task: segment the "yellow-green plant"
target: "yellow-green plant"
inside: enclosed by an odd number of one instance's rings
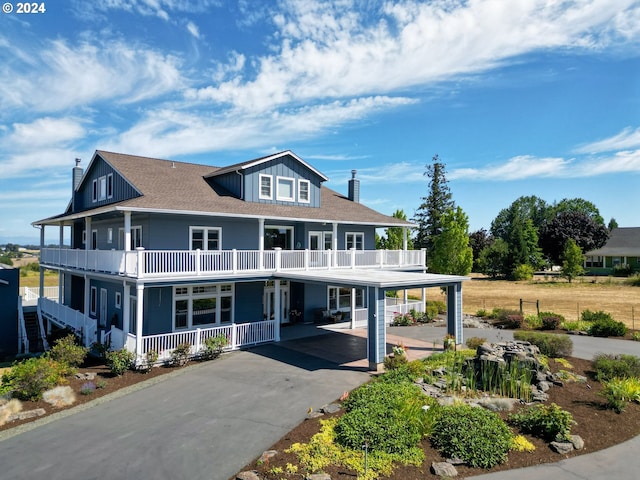
[[[535,445],[528,440],[522,435],[518,435],[513,437],[511,444],[510,450],[521,452],[533,452],[535,449]]]
[[[630,402],[640,403],[640,378],[636,377],[632,377],[628,378],[615,378],[604,383],[603,390],[599,393],[607,399],[607,406],[619,413],[623,411],[629,401]]]

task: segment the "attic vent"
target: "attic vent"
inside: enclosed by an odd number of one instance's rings
[[[176,168],[175,164],[176,163],[172,161],[172,163],[171,168],[175,169]]]

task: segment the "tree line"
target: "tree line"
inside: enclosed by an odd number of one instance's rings
[[[617,222],[612,218],[607,227],[595,204],[582,198],[563,199],[551,204],[536,196],[521,196],[508,207],[501,210],[492,222],[489,232],[484,228],[470,233],[468,217],[462,209],[455,204],[446,177],[446,167],[437,154],[425,168],[424,174],[428,179],[427,194],[421,198],[421,203],[411,220],[417,225],[410,240],[409,248],[426,249],[429,272],[445,274],[468,275],[472,270],[494,277],[517,279],[530,278],[535,271],[557,265],[562,266],[562,272],[569,280],[582,273],[583,256],[585,252],[599,248],[607,242],[610,230],[617,227]],[[378,239],[378,248],[401,249],[403,240],[401,228],[387,228],[384,236]],[[408,216],[401,210],[397,210],[392,216],[406,220]]]

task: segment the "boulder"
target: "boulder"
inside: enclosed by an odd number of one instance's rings
[[[257,472],[255,471],[245,471],[237,474],[235,478],[237,479],[235,480],[261,480]]]
[[[580,450],[584,448],[584,440],[578,435],[570,435],[570,440],[575,450]]]
[[[266,463],[270,459],[276,456],[279,453],[275,450],[268,450],[263,452],[258,462],[262,463]]]
[[[432,462],[431,469],[432,473],[436,475],[442,477],[457,477],[458,473],[455,467],[451,463],[445,462]]]
[[[574,450],[574,445],[570,442],[561,442],[555,441],[550,443],[550,447],[556,452],[560,454],[567,454]]]
[[[314,474],[306,475],[305,480],[331,480],[331,476],[329,474],[323,473],[316,473]]]
[[[341,410],[341,405],[336,403],[331,403],[320,408],[321,413],[330,414],[335,413]]]

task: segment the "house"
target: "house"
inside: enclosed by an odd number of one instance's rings
[[[280,326],[344,313],[343,318],[368,327],[368,357],[371,368],[378,368],[385,355],[385,291],[442,285],[448,292],[448,331],[462,343],[462,283],[467,277],[426,274],[425,252],[406,250],[406,238],[412,223],[378,213],[359,202],[360,185],[354,170],[345,196],[322,185],[329,179],[290,150],[221,168],[96,150],[85,172],[77,161],[73,171],[72,197],[64,213],[33,223],[41,229],[41,267],[59,272],[59,301],[39,298],[39,311],[49,325],[68,326],[81,333],[86,345],[98,340],[110,342],[112,349],[125,347],[136,353],[139,362],[150,349],[158,351],[162,359],[180,343],[189,342],[195,354],[209,335],[226,335],[232,348],[270,341],[280,341]],[[397,251],[375,250],[375,229],[395,226],[405,230],[405,248]],[[45,228],[59,229],[59,248],[44,248]],[[63,248],[64,229],[70,229],[71,248]],[[409,308],[404,304],[391,309]]]
[[[4,264],[0,264],[0,304],[2,307],[0,310],[0,360],[13,357],[18,351],[19,344],[18,325],[18,309],[19,269]]]
[[[640,227],[623,227],[621,228],[614,228],[610,233],[609,239],[604,246],[598,249],[586,252],[585,257],[585,267],[592,274],[611,274],[615,268],[621,268],[626,267],[634,271],[640,271]]]

